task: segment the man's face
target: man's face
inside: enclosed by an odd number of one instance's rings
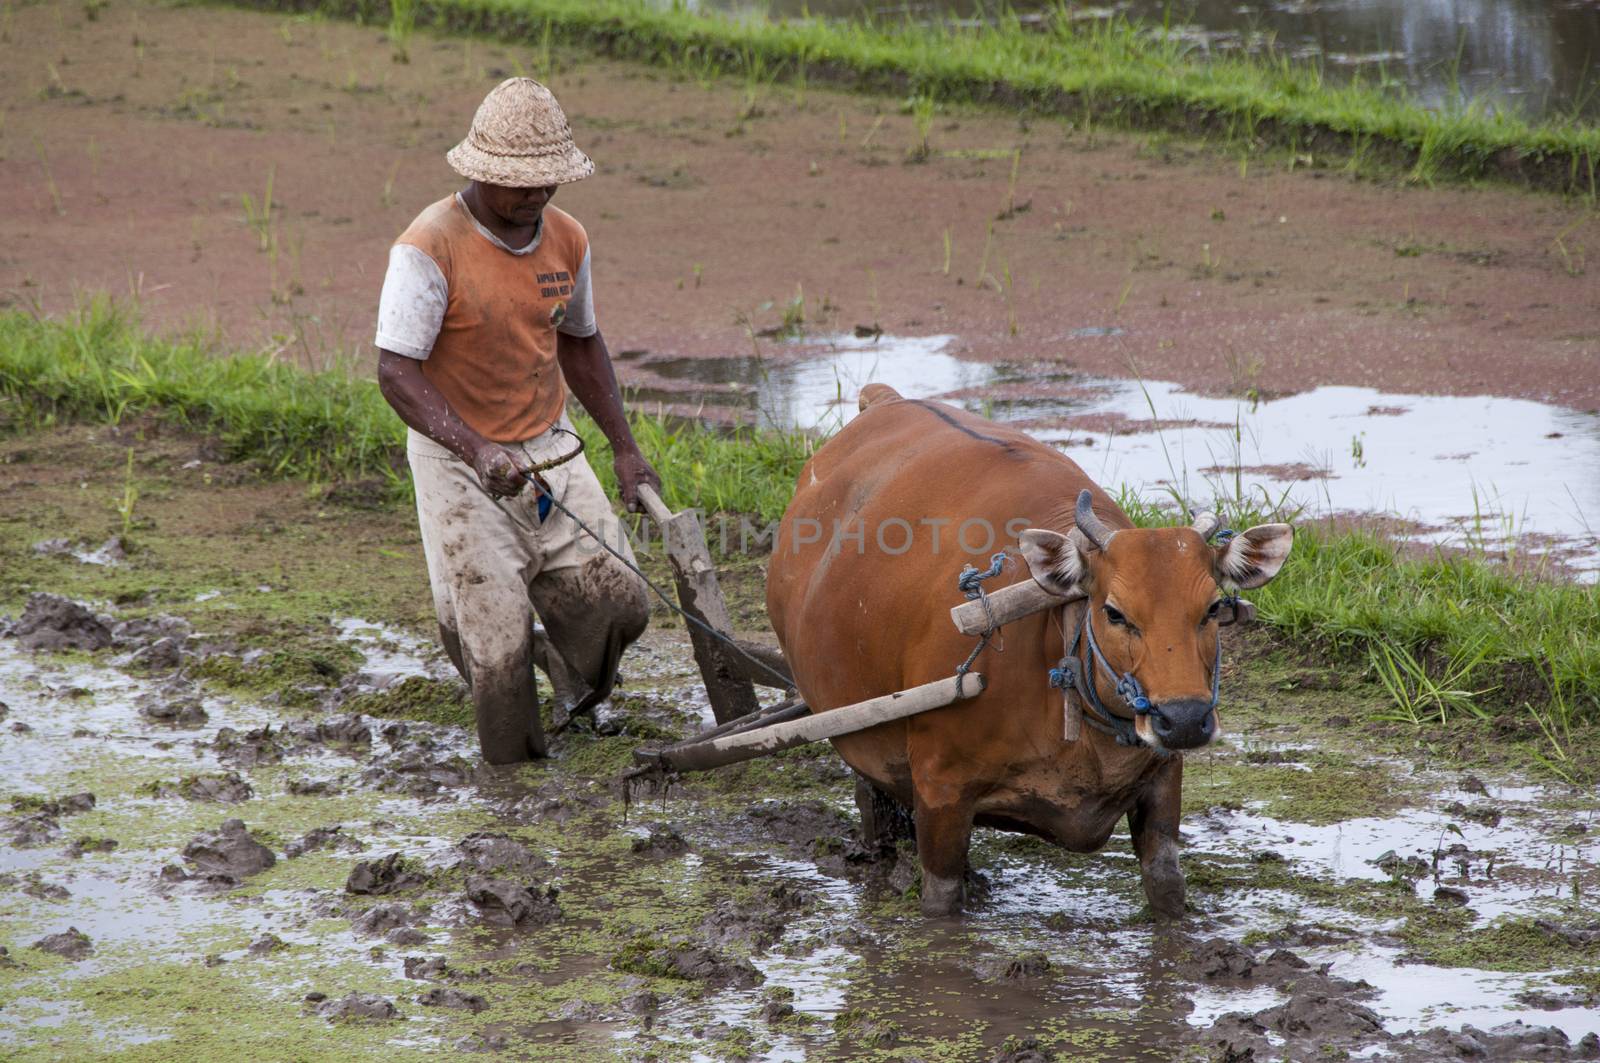
[[[511,187],[480,182],[480,202],[501,219],[509,226],[526,227],[535,225],[539,220],[546,205],[556,192],[556,186],[530,187]]]

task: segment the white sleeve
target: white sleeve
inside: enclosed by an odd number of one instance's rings
[[[427,359],[442,326],[448,299],[448,284],[436,262],[423,250],[408,244],[392,245],[380,299],[375,345],[382,349],[419,360]]]
[[[557,331],[564,334],[581,338],[594,335],[598,328],[594,313],[590,269],[590,251],[586,247],[584,256],[574,281],[573,288],[567,304],[567,312]]]

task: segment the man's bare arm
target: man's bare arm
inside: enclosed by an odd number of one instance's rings
[[[380,348],[378,374],[380,391],[405,424],[448,449],[474,468],[485,490],[497,497],[516,495],[526,483],[511,454],[498,444],[486,439],[464,421],[422,371],[420,361]]]
[[[559,332],[557,338],[557,357],[567,386],[604,433],[613,450],[614,464],[622,500],[629,510],[639,512],[638,485],[646,482],[659,491],[661,487],[661,479],[642,455],[628,425],[610,356],[602,335],[598,330],[589,337],[575,337]]]

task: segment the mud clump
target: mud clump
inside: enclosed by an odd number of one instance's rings
[[[409,927],[415,920],[414,914],[408,906],[398,903],[388,903],[375,906],[352,919],[352,927],[356,932],[365,936],[375,936],[388,934],[398,929]]]
[[[1577,949],[1588,949],[1600,943],[1600,922],[1588,924],[1580,927],[1558,924],[1546,919],[1534,919],[1534,926],[1547,935]]]
[[[423,749],[410,749],[371,769],[364,773],[362,781],[383,792],[397,792],[417,796],[430,796],[447,787],[455,788],[465,785],[471,778],[470,767],[458,757],[451,756],[443,759],[430,759]]]
[[[139,709],[140,715],[151,721],[183,728],[196,728],[206,724],[210,720],[198,697],[184,696],[173,698],[152,696],[145,699]]]
[[[78,859],[89,853],[102,853],[114,851],[120,845],[115,839],[85,836],[74,839],[64,852],[68,857]]]
[[[138,699],[140,715],[149,721],[184,727],[202,726],[209,718],[203,707],[195,684],[179,676],[171,679]]]
[[[476,909],[485,922],[504,927],[517,927],[545,925],[558,919],[562,913],[557,901],[558,891],[553,885],[541,891],[525,887],[508,880],[479,875],[470,875],[466,883],[466,898]]]
[[[46,844],[59,835],[60,829],[56,818],[44,812],[39,812],[9,820],[6,827],[11,845],[17,848],[29,848]]]
[[[746,899],[723,901],[700,925],[700,936],[710,945],[719,947],[734,943],[744,943],[754,950],[764,950],[777,942],[793,920],[795,914],[815,906],[815,896],[810,891],[781,882],[755,891],[754,895]]]
[[[285,856],[290,859],[299,857],[309,852],[327,849],[335,849],[345,851],[359,851],[363,846],[358,840],[344,833],[340,825],[314,828],[298,839],[285,845]]]
[[[289,946],[275,934],[265,933],[250,943],[246,950],[249,955],[260,957],[286,950]]]
[[[688,943],[662,943],[646,938],[636,940],[625,947],[612,958],[611,965],[615,970],[652,977],[701,982],[710,989],[726,988],[747,989],[761,984],[765,978],[748,960],[729,956],[707,946]]]
[[[216,832],[201,832],[182,850],[184,859],[194,864],[201,874],[218,882],[237,881],[265,870],[275,864],[276,858],[271,849],[260,843],[250,833],[241,819],[226,820]]]
[[[995,1054],[990,1057],[988,1063],[1054,1063],[1057,1057],[1044,1046],[1036,1037],[1008,1037],[996,1050]]]
[[[525,844],[508,836],[486,833],[476,833],[469,836],[456,846],[462,858],[456,866],[489,875],[500,874],[523,877],[548,868],[548,860],[534,852]]]
[[[374,994],[359,994],[353,992],[337,1000],[324,1000],[317,1002],[316,1013],[333,1022],[377,1022],[397,1020],[403,1017],[391,1000]]]
[[[357,863],[348,876],[345,887],[347,893],[358,895],[386,895],[419,887],[426,884],[428,878],[415,863],[399,852],[392,852],[375,861],[364,861]]]
[[[903,1029],[893,1021],[868,1015],[859,1009],[851,1009],[836,1015],[834,1022],[834,1030],[845,1042],[866,1048],[877,1049],[888,1049],[897,1046],[903,1039]]]
[[[752,808],[748,815],[759,829],[762,836],[811,855],[821,841],[826,846],[842,847],[845,840],[851,838],[854,824],[844,813],[818,800],[805,800],[791,803],[764,802]]]
[[[89,811],[96,807],[97,799],[92,792],[81,792],[57,798],[48,799],[29,796],[13,797],[10,802],[14,811],[40,814],[53,818],[68,816]]]
[[[1563,1031],[1554,1027],[1529,1025],[1517,1020],[1485,1031],[1467,1024],[1458,1031],[1439,1029],[1430,1030],[1414,1039],[1417,1045],[1424,1048],[1426,1054],[1414,1058],[1450,1058],[1515,1061],[1534,1060],[1600,1060],[1600,1038],[1591,1032],[1574,1045]]]
[[[178,793],[186,800],[201,802],[222,803],[240,803],[253,797],[253,788],[236,772],[231,771],[221,775],[200,775],[185,777],[177,786]]]
[[[994,957],[978,965],[975,972],[981,980],[989,982],[1017,982],[1037,979],[1048,975],[1054,968],[1048,957],[1041,952],[1033,952],[1009,957]]]
[[[417,956],[410,956],[403,961],[403,970],[406,978],[417,980],[443,980],[453,974],[445,959],[441,957],[425,958]]]
[[[41,900],[64,900],[71,896],[70,891],[59,885],[45,882],[38,871],[30,871],[20,876],[8,873],[0,873],[0,887],[17,890],[30,897]]]
[[[310,723],[306,722],[288,725],[285,730],[302,743],[313,744],[371,745],[373,736],[370,725],[359,713]]]
[[[252,767],[276,764],[282,761],[284,753],[282,746],[274,736],[271,725],[242,733],[230,727],[222,727],[217,733],[211,747],[225,764],[247,769]]]
[[[446,987],[434,987],[419,995],[416,999],[418,1004],[429,1007],[440,1007],[467,1011],[475,1014],[487,1010],[490,1004],[483,996]]]
[[[1284,1004],[1257,1012],[1252,1021],[1258,1028],[1275,1032],[1291,1038],[1311,1035],[1321,1038],[1334,1037],[1367,1041],[1389,1039],[1380,1017],[1369,1008],[1345,999],[1320,993],[1296,994]]]
[[[85,605],[54,594],[34,592],[27,599],[22,617],[12,625],[7,633],[17,639],[20,645],[28,650],[58,652],[67,650],[98,651],[112,645],[112,631],[109,619],[98,615]]]
[[[46,936],[33,943],[32,948],[54,954],[71,961],[79,961],[93,955],[94,950],[90,938],[75,927],[71,927],[65,932]]]
[[[632,853],[647,858],[663,858],[679,856],[687,852],[689,848],[688,844],[676,828],[668,825],[652,825],[649,829],[647,836],[635,838],[632,843]]]
[[[177,669],[183,661],[183,645],[177,638],[163,637],[132,653],[128,662],[130,666],[148,671],[169,671]]]
[[[149,784],[142,791],[153,796],[164,798],[180,798],[191,801],[210,803],[239,803],[249,799],[255,794],[251,785],[234,771],[221,774],[199,774],[186,776],[175,783],[157,782]]]
[[[310,779],[298,778],[289,780],[287,787],[289,794],[297,796],[326,796],[340,793],[342,789],[342,782],[338,779]]]

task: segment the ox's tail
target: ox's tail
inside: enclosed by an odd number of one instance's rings
[[[887,384],[877,383],[869,383],[862,388],[858,397],[858,409],[863,412],[872,406],[885,402],[903,398],[898,392]]]

